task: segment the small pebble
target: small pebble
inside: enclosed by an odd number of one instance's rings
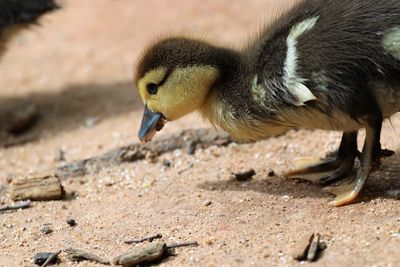
[[[34,263],[37,265],[41,265],[54,253],[37,253],[34,257]],[[53,264],[57,262],[58,261],[58,257],[56,257],[49,263]]]
[[[172,162],[170,160],[166,159],[164,159],[163,164],[164,166],[168,167],[168,168],[172,166]]]
[[[188,142],[185,145],[185,150],[186,154],[190,155],[194,155],[195,153],[197,143],[194,141],[192,140]]]
[[[242,182],[247,181],[252,179],[252,178],[256,173],[254,169],[250,169],[250,170],[244,172],[238,173],[234,173],[235,179],[238,181]]]
[[[48,226],[45,226],[41,228],[40,231],[45,234],[48,234],[54,231]]]
[[[275,175],[275,173],[272,169],[268,174],[269,177],[274,177]]]
[[[67,219],[66,222],[69,226],[73,227],[76,226],[76,221],[73,219]]]
[[[211,246],[209,245],[213,245],[213,241],[209,239],[208,238],[205,242],[205,244]]]
[[[212,203],[212,201],[208,200],[207,200],[202,204],[205,206],[210,206]]]
[[[321,251],[327,249],[327,244],[324,242],[320,242],[319,244],[319,248]]]
[[[158,154],[152,151],[148,151],[145,155],[145,159],[150,163],[156,163],[157,161]]]
[[[91,128],[97,124],[99,123],[100,119],[97,117],[91,117],[85,120],[85,127],[90,128]]]
[[[60,148],[60,149],[57,150],[55,154],[55,159],[54,157],[55,162],[64,162],[66,161],[65,152],[66,154],[65,150],[64,150]]]

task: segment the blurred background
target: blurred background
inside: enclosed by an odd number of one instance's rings
[[[191,34],[209,39],[216,43],[236,47],[246,44],[270,18],[268,14],[273,14],[294,2],[293,0],[283,1],[254,0],[249,2],[221,0],[217,1],[175,0],[166,1],[160,0],[83,0],[61,1],[61,9],[45,16],[40,21],[40,26],[34,26],[22,32],[9,43],[7,52],[0,60],[0,113],[1,129],[0,170],[0,177],[5,177],[9,173],[17,174],[53,166],[55,154],[60,150],[64,151],[66,160],[70,161],[96,155],[114,147],[132,142],[137,140],[137,132],[141,117],[142,107],[132,80],[136,61],[146,46],[161,37],[170,34]],[[28,131],[18,136],[10,135],[7,131],[9,120],[18,109],[23,108],[26,103],[35,103],[41,119]],[[198,116],[192,115],[166,127],[162,135],[184,128],[202,127],[205,125]]]

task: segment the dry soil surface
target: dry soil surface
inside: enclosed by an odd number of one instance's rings
[[[163,155],[154,162],[146,160],[105,167],[99,173],[62,180],[69,197],[61,201],[35,202],[31,208],[10,213],[0,213],[0,266],[31,266],[34,253],[59,250],[71,247],[85,250],[106,258],[111,258],[131,249],[132,245],[123,244],[123,240],[161,233],[166,242],[199,241],[198,247],[176,249],[177,255],[161,262],[159,266],[297,266],[290,253],[304,234],[320,233],[328,248],[316,263],[300,263],[311,266],[400,266],[400,169],[398,156],[385,160],[381,169],[370,177],[362,197],[357,204],[335,209],[327,204],[334,199],[319,186],[283,178],[282,174],[293,166],[296,159],[304,157],[321,157],[338,147],[340,133],[317,131],[298,131],[257,143],[199,149],[193,156],[178,150]],[[137,141],[136,133],[140,122],[142,105],[136,93],[132,80],[135,62],[146,44],[165,34],[188,32],[236,47],[243,45],[282,7],[289,6],[291,2],[264,0],[243,1],[149,0],[71,0],[63,2],[63,8],[42,20],[42,27],[34,27],[15,38],[0,63],[0,106],[3,119],[17,104],[26,100],[35,101],[42,115],[40,121],[28,134],[37,137],[32,141],[21,145],[0,149],[0,204],[11,204],[6,192],[7,180],[23,176],[27,173],[53,169],[62,164],[102,154],[112,149]],[[385,123],[382,139],[383,147],[398,151],[400,146],[400,117],[394,117],[391,124]],[[208,127],[198,116],[192,115],[174,123],[170,123],[156,139],[182,129]],[[253,167],[257,173],[253,179],[242,183],[233,181],[232,172],[242,171]],[[90,262],[70,263],[62,253],[60,266],[101,266]],[[65,150],[66,162],[56,161],[59,149]],[[39,231],[44,224],[50,226],[54,231],[47,235]],[[66,218],[74,218],[78,224],[73,228],[66,224]],[[92,119],[99,120],[93,125],[84,125]],[[164,159],[172,162],[170,167],[163,165]],[[273,169],[275,176],[267,175]]]

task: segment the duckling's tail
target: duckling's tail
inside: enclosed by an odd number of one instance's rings
[[[27,24],[36,23],[37,19],[42,15],[59,7],[55,0],[0,0],[0,32],[9,27],[20,24]]]

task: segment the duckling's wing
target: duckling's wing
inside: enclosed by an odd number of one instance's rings
[[[321,1],[307,0],[300,3],[265,30],[253,48],[258,79],[260,84],[264,84],[271,102],[284,103],[295,105],[304,104],[304,100],[312,100],[314,96],[318,101],[332,108],[341,110],[356,117],[366,113],[374,100],[371,94],[368,81],[379,79],[386,79],[390,76],[399,77],[400,69],[400,1],[394,0],[384,0],[380,1],[370,0]],[[391,31],[391,39],[386,35]],[[385,48],[385,37],[387,44]]]
[[[378,80],[399,79],[400,69],[400,56],[396,58],[388,52],[384,45],[384,41],[388,33],[396,29],[392,36],[400,38],[400,1],[394,0],[384,0],[380,1],[368,0],[347,0],[343,1],[326,1],[315,10],[312,16],[319,18],[313,28],[299,37],[296,43],[297,59],[297,75],[303,79],[305,84],[317,97],[320,101],[332,108],[339,109],[356,118],[368,113],[376,101],[371,93],[370,82]],[[400,53],[400,42],[395,49]]]

